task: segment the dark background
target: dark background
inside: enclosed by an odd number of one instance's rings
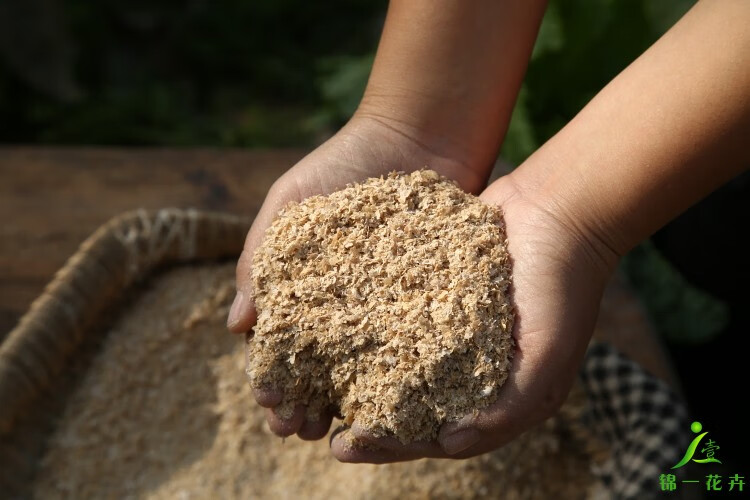
[[[283,0],[168,1],[2,0],[0,12],[0,143],[17,144],[257,147],[314,147],[341,126],[356,107],[367,79],[387,3],[373,0],[310,2]],[[746,173],[685,213],[623,259],[622,268],[639,293],[675,360],[693,413],[722,445],[722,456],[748,466],[740,451],[750,448],[749,435],[744,426],[750,419],[743,402],[747,399],[745,337],[750,331],[747,252],[749,179]],[[693,3],[685,0],[553,0],[548,9],[501,156],[517,165],[575,115],[592,96],[672,25]]]

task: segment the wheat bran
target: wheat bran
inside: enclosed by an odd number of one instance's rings
[[[317,499],[503,498],[508,500],[589,497],[593,488],[600,488],[590,474],[589,438],[575,437],[587,431],[578,421],[585,406],[580,389],[574,391],[559,415],[523,435],[501,449],[466,461],[427,460],[378,466],[340,464],[331,457],[326,439],[311,443],[292,437],[282,442],[266,428],[263,409],[252,403],[251,389],[242,373],[242,344],[226,332],[224,322],[234,286],[234,264],[178,268],[154,278],[121,312],[111,328],[98,332],[105,339],[99,353],[87,369],[83,380],[67,399],[68,404],[48,445],[32,487],[32,499],[85,498],[202,499],[206,498]]]
[[[433,171],[423,170],[408,174],[393,174],[350,186],[328,196],[315,196],[281,210],[254,256],[253,279],[259,321],[248,341],[248,374],[253,387],[281,389],[284,398],[278,410],[287,417],[296,404],[304,404],[313,417],[332,404],[349,424],[354,421],[377,435],[393,434],[403,442],[433,439],[442,423],[453,421],[496,400],[498,390],[507,378],[512,350],[513,310],[509,299],[510,265],[501,209],[484,203]]]

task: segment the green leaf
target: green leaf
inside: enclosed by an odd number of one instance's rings
[[[562,21],[556,3],[551,3],[548,7],[539,30],[538,36],[532,53],[531,60],[534,60],[548,52],[554,52],[562,49],[565,42]]]
[[[512,165],[518,166],[536,150],[538,146],[534,131],[534,127],[530,119],[527,108],[528,90],[524,85],[519,93],[512,115],[500,155],[505,160]]]
[[[729,308],[725,303],[689,283],[653,245],[650,241],[646,241],[627,255],[622,261],[621,266],[642,299],[657,328],[664,336],[672,341],[682,343],[700,343],[708,341],[722,330],[729,322]]]

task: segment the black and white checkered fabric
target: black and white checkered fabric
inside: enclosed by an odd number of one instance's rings
[[[658,496],[658,478],[679,460],[689,440],[689,424],[685,405],[666,383],[648,373],[636,363],[626,357],[608,343],[596,343],[589,347],[581,373],[582,383],[588,399],[588,407],[585,419],[599,437],[609,445],[611,454],[607,461],[595,467],[594,472],[614,499],[644,499]]]

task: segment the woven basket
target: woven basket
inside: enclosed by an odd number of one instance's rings
[[[80,246],[0,347],[0,497],[23,498],[31,496],[40,465],[71,395],[87,372],[105,340],[99,332],[106,331],[113,316],[127,314],[130,298],[143,293],[134,283],[156,276],[156,269],[166,265],[191,264],[236,258],[241,251],[250,220],[231,215],[190,210],[165,209],[153,212],[137,211],[119,216],[100,228]],[[590,466],[579,474],[590,483],[582,497],[648,498],[656,490],[648,485],[659,477],[651,476],[676,457],[683,438],[679,431],[686,419],[681,404],[665,384],[645,373],[604,343],[591,348],[580,381],[559,417],[536,434],[530,432],[500,456],[456,466],[457,462],[429,460],[414,464],[375,466],[346,466],[327,461],[319,483],[296,483],[285,490],[283,483],[268,491],[267,495],[324,497],[382,497],[424,496],[446,491],[430,483],[466,475],[468,470],[486,476],[511,467],[502,463],[517,458],[523,463],[514,465],[519,483],[538,481],[548,472],[535,469],[543,465],[524,462],[524,450],[542,437],[557,432],[561,441],[578,448],[571,453],[590,458]],[[623,416],[617,394],[630,394],[635,392],[646,398],[655,392],[662,403],[672,409],[670,414]],[[285,460],[299,464],[311,461],[309,473],[317,474],[312,462],[324,461],[324,444],[288,443],[288,458],[276,458],[273,466],[283,469]],[[535,497],[536,488],[520,484],[504,487],[510,498]],[[452,496],[476,496],[479,492],[457,485]],[[278,442],[264,436],[253,442],[278,447]],[[357,489],[370,480],[368,494]],[[350,486],[342,486],[350,476],[357,478]],[[126,496],[124,490],[108,496]],[[544,451],[549,455],[572,452]],[[252,427],[250,432],[261,433],[258,426]],[[642,431],[647,425],[650,430],[645,437]],[[59,497],[72,495],[61,491]]]
[[[192,210],[163,209],[155,212],[138,211],[124,214],[113,219],[94,233],[67,262],[0,347],[0,431],[8,431],[27,403],[48,386],[83,339],[87,328],[95,321],[106,307],[119,299],[131,284],[161,266],[170,263],[235,256],[241,252],[249,221],[236,216]]]

